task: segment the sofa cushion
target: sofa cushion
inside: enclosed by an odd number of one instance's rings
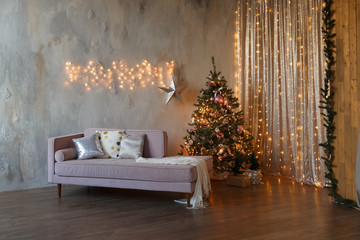
[[[72,160],[55,163],[55,174],[61,176],[81,177],[102,178],[151,181],[168,182],[193,182],[197,179],[196,168],[195,166],[187,165],[173,165],[159,164],[137,163],[135,159],[90,159],[86,160]]]
[[[124,131],[128,135],[136,135],[145,134],[146,136],[144,142],[144,156],[142,157],[149,158],[158,158],[163,157],[167,155],[167,135],[165,131],[159,130],[139,130],[137,129],[135,130],[128,129]],[[84,130],[84,135],[87,136],[92,134],[96,132],[97,131],[114,131],[118,129],[100,128],[89,128]]]
[[[124,132],[124,130],[118,130],[114,131],[99,131],[100,137],[100,141],[102,149],[103,150],[105,154],[105,158],[119,158],[119,156],[122,138],[126,136]]]
[[[121,143],[121,147],[119,155],[120,158],[130,159],[136,159],[143,156],[144,139],[145,135],[141,134],[142,135],[129,135],[122,139]]]
[[[102,151],[98,137],[98,133],[94,133],[94,134],[80,138],[72,139],[74,143],[77,154],[77,158],[82,160],[83,159],[87,159],[99,156],[103,156],[104,152]]]
[[[77,153],[75,148],[64,148],[66,149],[62,149],[55,152],[55,160],[56,162],[60,162],[68,160],[72,160],[77,158]]]

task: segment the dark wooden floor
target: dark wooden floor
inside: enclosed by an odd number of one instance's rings
[[[216,181],[212,183],[213,189],[211,200],[211,206],[205,209],[191,210],[173,202],[174,199],[183,198],[183,195],[176,193],[152,192],[131,190],[88,187],[63,185],[63,197],[58,200],[56,186],[30,190],[0,193],[0,239],[101,239],[164,239],[168,240],[183,239],[360,239],[360,211],[353,209],[347,209],[332,203],[328,197],[326,190],[298,184],[287,179],[267,176],[263,184],[247,188],[240,188],[228,186],[222,181]]]

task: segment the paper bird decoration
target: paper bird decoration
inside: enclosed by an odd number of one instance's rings
[[[184,86],[184,85],[177,87],[176,88],[175,82],[173,76],[171,78],[171,82],[169,88],[159,87],[159,88],[167,93],[168,93],[165,104],[167,104],[174,95],[182,104],[182,99],[181,101],[179,94],[179,90],[183,88]]]

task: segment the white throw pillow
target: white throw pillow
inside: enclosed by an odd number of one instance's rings
[[[120,152],[119,156],[122,158],[131,159],[136,159],[143,156],[144,140],[145,136],[146,135],[143,134],[139,135],[128,135],[124,138],[122,139],[121,144]]]
[[[126,135],[124,130],[119,130],[115,131],[103,131],[99,132],[100,134],[100,141],[102,149],[105,154],[105,158],[119,158],[120,148],[121,142],[122,140]]]

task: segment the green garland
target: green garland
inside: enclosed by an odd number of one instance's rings
[[[324,125],[326,129],[326,141],[319,145],[324,148],[325,156],[320,157],[323,159],[328,171],[325,176],[330,182],[325,186],[329,191],[329,195],[333,198],[335,202],[343,205],[347,207],[355,207],[356,205],[353,200],[343,198],[337,191],[338,180],[336,178],[333,170],[334,150],[333,141],[336,137],[334,135],[335,128],[334,119],[336,112],[333,110],[334,106],[334,90],[329,88],[335,77],[333,67],[335,63],[334,54],[335,45],[333,39],[336,34],[331,32],[335,25],[335,20],[332,19],[334,12],[330,9],[334,0],[324,0],[325,4],[323,10],[322,9],[324,26],[321,28],[324,35],[324,40],[325,44],[324,49],[326,60],[326,65],[324,83],[324,88],[321,89],[321,93],[320,108],[326,110],[322,113],[324,121]]]

